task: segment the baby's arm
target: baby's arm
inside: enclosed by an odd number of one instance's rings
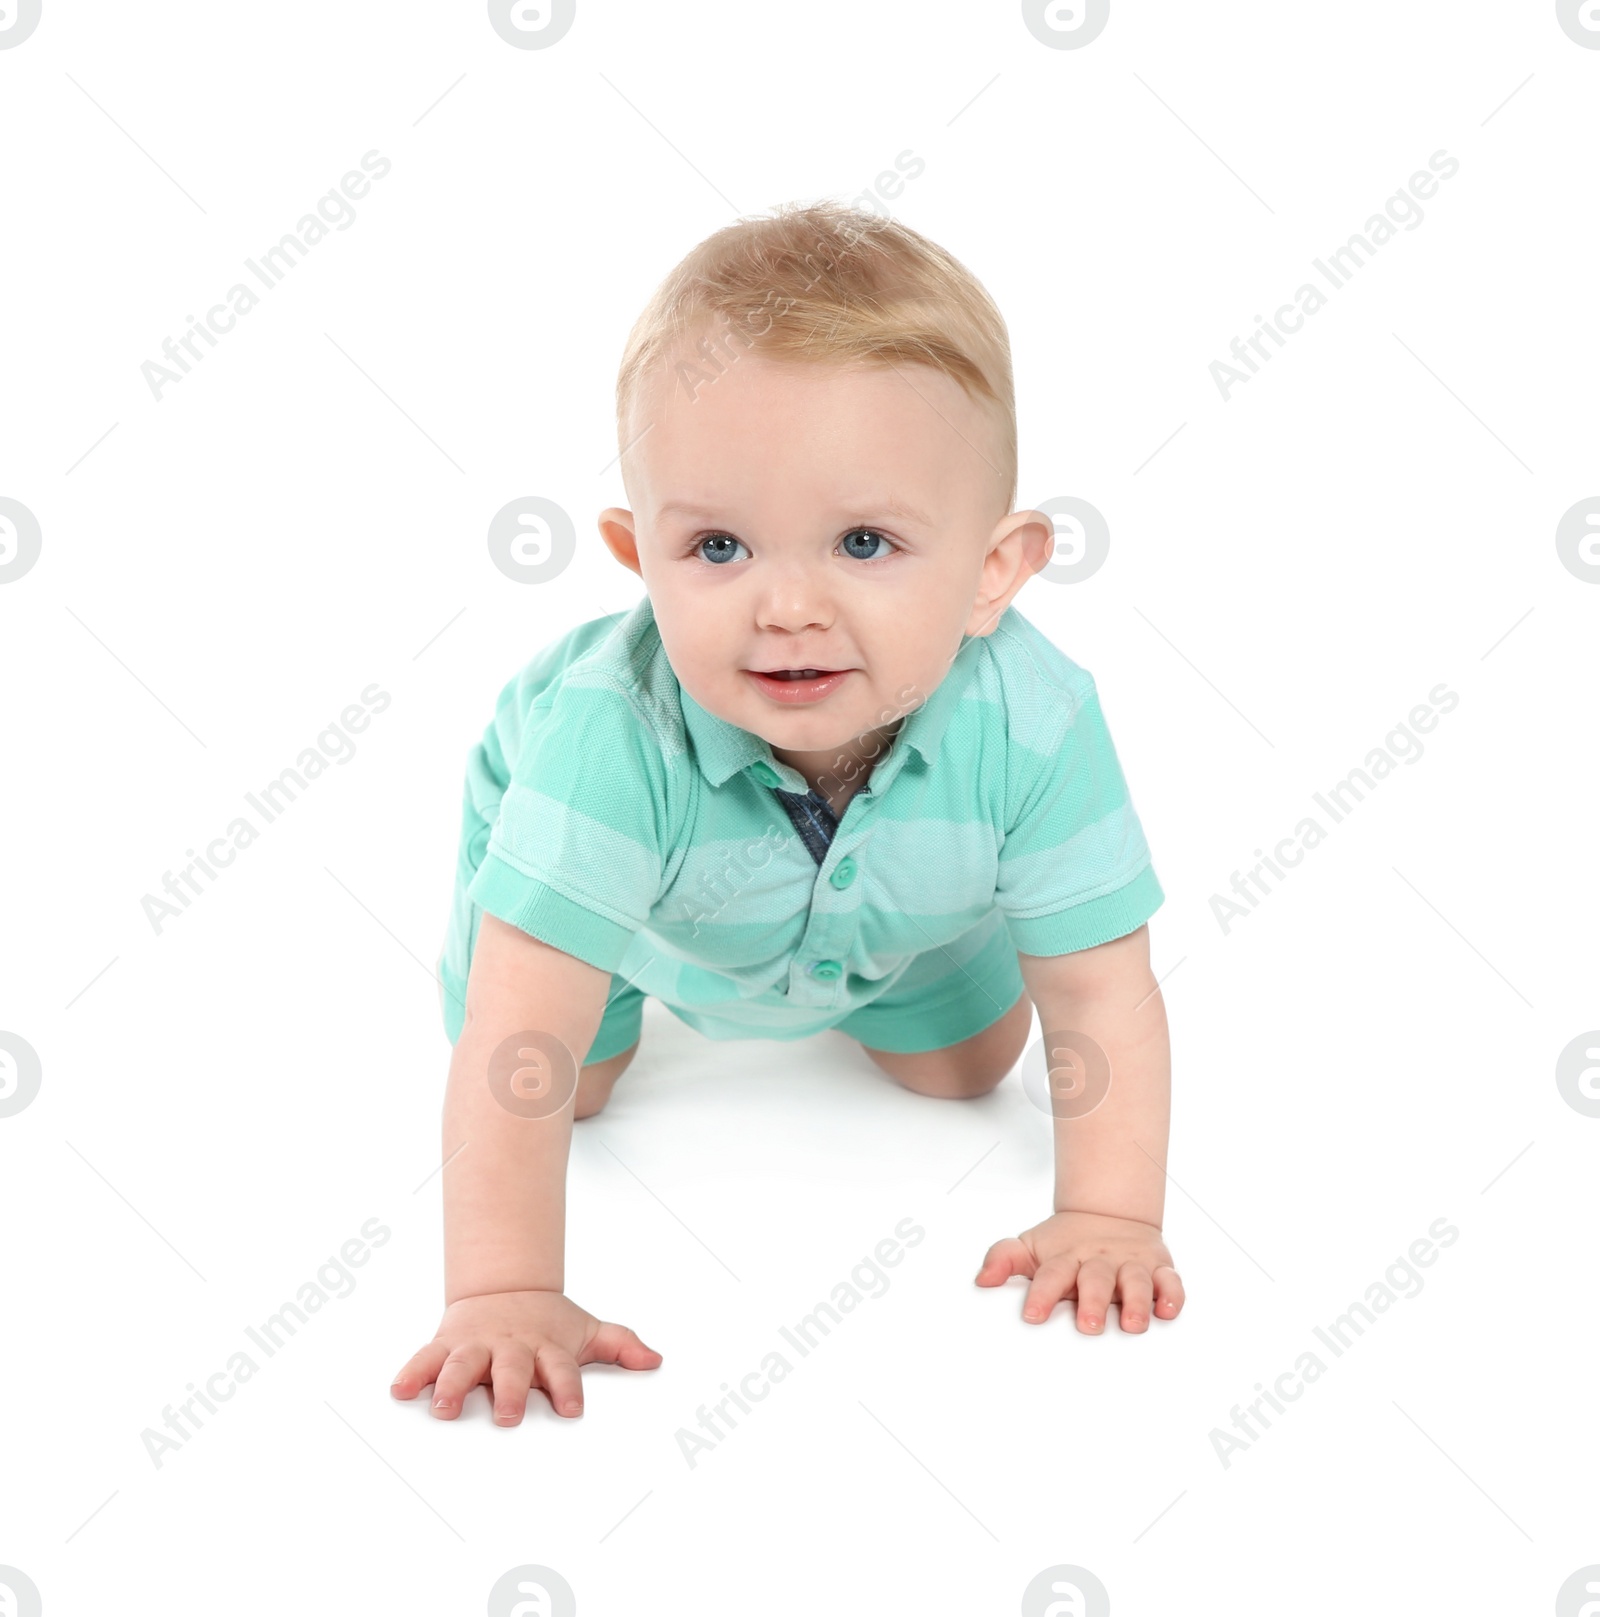
[[[1061,1298],[1076,1295],[1078,1328],[1098,1333],[1114,1295],[1119,1298],[1121,1328],[1141,1332],[1151,1316],[1175,1318],[1185,1293],[1161,1234],[1170,1107],[1170,1049],[1164,1004],[1149,965],[1147,926],[1100,946],[1055,956],[1019,955],[1019,964],[1044,1035],[1078,1034],[1054,1054],[1047,1048],[1046,1063],[1087,1077],[1094,1102],[1094,1045],[1109,1062],[1110,1083],[1099,1103],[1080,1115],[1072,1097],[1057,1097],[1053,1120],[1055,1143],[1055,1213],[1039,1225],[991,1247],[977,1278],[980,1285],[998,1285],[1015,1273],[1030,1278],[1023,1318],[1042,1321]]]
[[[484,913],[466,989],[465,1021],[451,1060],[443,1117],[446,1309],[436,1337],[410,1360],[391,1385],[396,1398],[411,1399],[430,1382],[436,1383],[433,1413],[452,1419],[473,1387],[489,1380],[497,1425],[521,1421],[531,1385],[543,1385],[558,1413],[576,1416],[583,1406],[579,1365],[600,1360],[633,1369],[653,1368],[662,1361],[631,1329],[589,1315],[564,1296],[565,1182],[580,1052],[587,1052],[601,1023],[611,979],[607,973]],[[552,1035],[574,1058],[554,1064],[530,1041],[520,1076],[508,1085],[509,1069],[497,1065],[498,1083],[490,1082],[491,1057],[514,1034]]]

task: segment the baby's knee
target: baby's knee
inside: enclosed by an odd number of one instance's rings
[[[1031,1003],[1023,993],[1004,1016],[973,1036],[949,1046],[920,1053],[890,1053],[866,1047],[868,1054],[905,1088],[929,1097],[969,1099],[989,1094],[1001,1084],[1020,1058],[1030,1025]]]
[[[639,1047],[639,1040],[627,1049],[602,1061],[585,1065],[580,1072],[574,1109],[574,1120],[580,1120],[593,1115],[603,1109],[609,1098],[616,1080],[633,1059]]]
[[[992,1093],[1005,1078],[1010,1068],[1000,1069],[993,1063],[982,1065],[969,1063],[931,1064],[908,1072],[897,1072],[893,1074],[901,1085],[917,1093],[933,1098],[971,1099]]]
[[[901,1086],[915,1093],[932,1098],[972,1099],[991,1093],[1003,1080],[1011,1068],[987,1052],[976,1052],[953,1047],[914,1054],[884,1052],[865,1047],[869,1056]]]

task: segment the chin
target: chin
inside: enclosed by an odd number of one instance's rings
[[[820,714],[802,716],[797,715],[788,722],[774,722],[770,716],[762,716],[760,734],[773,745],[801,751],[821,751],[846,745],[872,727],[867,724],[857,724],[851,721],[840,722],[835,716],[824,720]],[[755,728],[754,722],[747,727]]]

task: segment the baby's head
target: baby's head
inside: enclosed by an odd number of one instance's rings
[[[939,685],[967,636],[984,636],[1051,550],[1052,523],[1037,511],[1013,511],[1017,460],[1015,411],[1007,327],[982,285],[950,255],[905,225],[830,202],[736,223],[701,242],[663,282],[633,328],[619,373],[617,403],[622,476],[633,509],[609,508],[599,522],[611,553],[643,578],[667,656],[680,683],[704,709],[767,740],[782,760],[822,767],[886,736]],[[837,679],[789,686],[761,675],[770,670],[838,670]]]

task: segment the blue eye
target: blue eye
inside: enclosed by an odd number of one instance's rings
[[[870,543],[881,542],[886,545],[890,543],[883,534],[868,528],[857,528],[847,533],[841,543],[848,547],[854,542],[863,537]],[[847,553],[854,559],[869,560],[881,559],[879,554],[865,554],[857,549],[847,549]]]
[[[868,561],[881,560],[896,547],[881,532],[868,528],[858,528],[849,531],[840,542],[846,549],[845,553],[853,559]],[[692,543],[691,552],[701,560],[717,566],[738,559],[737,552],[742,551],[749,554],[742,542],[725,533],[714,533],[703,536]]]
[[[695,552],[703,560],[717,564],[721,564],[734,559],[731,549],[727,548],[716,550],[709,554],[702,554],[704,547],[709,546],[731,547],[736,546],[743,548],[742,543],[725,534],[714,534],[706,536],[695,543]]]

